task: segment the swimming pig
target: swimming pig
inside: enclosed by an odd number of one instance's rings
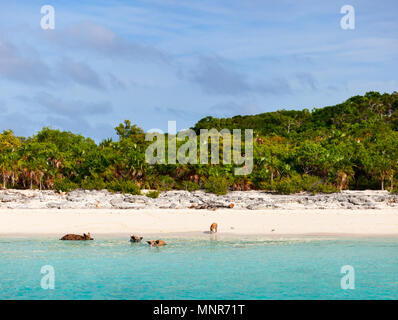
[[[162,246],[166,245],[165,241],[161,240],[157,240],[153,241],[147,241],[147,243],[151,246]]]
[[[130,238],[130,242],[142,242],[140,241],[144,238],[143,237],[135,236],[137,235],[132,235]]]
[[[60,240],[82,240],[80,241],[89,240],[93,240],[95,239],[91,238],[90,233],[86,234],[84,232],[83,236],[81,235],[72,234],[68,234],[62,237]]]
[[[210,227],[210,233],[216,233],[217,231],[217,227],[218,227],[217,223],[212,223]]]

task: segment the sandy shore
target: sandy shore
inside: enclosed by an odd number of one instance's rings
[[[173,233],[190,234],[207,234],[211,222],[217,222],[219,227],[219,234],[242,235],[261,235],[266,236],[289,235],[303,236],[307,235],[360,236],[398,236],[398,209],[372,210],[344,210],[340,209],[316,210],[260,210],[254,211],[221,209],[216,211],[200,210],[173,210],[167,209],[145,210],[89,209],[38,209],[34,210],[18,209],[1,209],[0,214],[0,236],[31,235],[62,235],[68,233],[78,233],[89,232],[95,236],[139,234],[143,235],[150,234],[164,235]]]

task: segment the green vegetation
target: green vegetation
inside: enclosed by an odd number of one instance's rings
[[[189,181],[183,181],[179,183],[179,188],[177,189],[185,190],[191,192],[195,191],[200,189],[200,185],[197,183],[187,180]]]
[[[204,185],[206,192],[214,193],[218,195],[226,195],[232,183],[231,179],[224,177],[210,176],[209,178],[205,180]]]
[[[324,183],[319,177],[307,175],[308,174],[301,175],[297,173],[293,173],[292,175],[281,178],[279,182],[275,184],[275,190],[282,194],[287,194],[296,193],[304,191],[315,193],[331,193],[340,191],[336,187],[329,183]]]
[[[119,140],[107,139],[98,144],[88,138],[68,132],[44,128],[36,134],[27,138],[15,136],[10,129],[0,133],[0,182],[3,188],[22,188],[51,189],[67,192],[77,188],[94,190],[107,189],[114,192],[140,194],[140,189],[166,190],[179,189],[193,191],[202,188],[217,194],[223,194],[229,190],[243,190],[258,189],[274,191],[286,194],[303,191],[314,192],[333,192],[344,189],[386,189],[397,192],[396,180],[398,173],[398,93],[384,94],[369,92],[363,96],[355,96],[335,106],[298,111],[284,110],[251,116],[238,116],[230,118],[217,118],[207,117],[199,121],[193,128],[198,134],[201,129],[254,129],[254,168],[249,176],[234,176],[234,165],[202,165],[198,164],[186,165],[149,165],[145,160],[145,151],[150,142],[145,141],[144,131],[127,120],[115,128]],[[221,143],[220,160],[223,147]]]
[[[160,194],[160,192],[155,190],[154,191],[150,191],[145,194],[147,197],[152,198],[158,198]]]
[[[58,191],[59,192],[69,192],[73,190],[78,189],[79,186],[75,183],[69,180],[64,178],[64,179],[57,181],[54,184],[54,189]]]
[[[81,183],[81,188],[87,190],[102,190],[107,188],[107,184],[100,178],[96,178],[86,177]]]
[[[106,185],[107,189],[113,192],[130,193],[128,194],[140,195],[141,193],[140,187],[134,182],[130,180],[114,180]]]

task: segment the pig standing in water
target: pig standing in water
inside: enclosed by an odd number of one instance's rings
[[[147,242],[150,246],[154,246],[159,247],[157,246],[162,246],[166,245],[165,241],[161,240],[156,240],[154,241],[147,241]]]
[[[140,241],[144,238],[143,237],[135,236],[137,235],[132,235],[130,238],[130,242],[142,242]]]
[[[217,223],[212,223],[210,227],[210,233],[217,233],[217,227],[218,227]]]
[[[90,233],[81,235],[72,234],[68,234],[62,237],[60,240],[77,240],[81,241],[90,240],[95,240],[91,237]]]

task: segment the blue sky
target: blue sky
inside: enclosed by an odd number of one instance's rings
[[[98,140],[114,136],[114,127],[126,118],[147,130],[155,128],[167,130],[167,121],[176,120],[178,130],[189,127],[204,116],[228,117],[239,114],[253,114],[281,109],[296,109],[320,107],[339,103],[352,96],[370,91],[391,92],[398,90],[398,4],[397,0],[323,1],[303,0],[299,1],[283,0],[219,0],[75,1],[0,1],[0,113],[0,129],[12,129],[19,135],[30,136],[45,126],[73,131]],[[355,8],[355,30],[343,30],[340,26],[340,8],[347,3]],[[53,5],[55,12],[55,30],[41,30],[41,5]]]

